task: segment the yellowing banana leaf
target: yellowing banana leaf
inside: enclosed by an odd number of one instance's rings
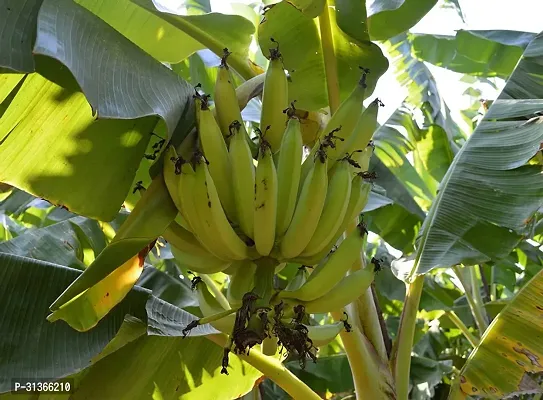
[[[54,322],[58,320],[64,320],[74,329],[81,332],[87,331],[96,326],[98,322],[120,302],[121,302],[134,285],[139,278],[143,270],[144,260],[152,245],[149,245],[106,277],[67,303],[62,306],[47,317],[48,322]]]
[[[461,371],[460,376],[451,390],[451,399],[473,395],[487,398],[500,399],[524,393],[533,393],[542,391],[540,387],[530,374],[543,372],[543,350],[541,346],[541,338],[543,334],[543,271],[541,271],[524,286],[494,320],[482,336],[480,345],[473,350]]]
[[[328,105],[326,82],[320,37],[315,21],[285,1],[272,5],[264,15],[258,29],[258,41],[264,55],[268,56],[268,49],[275,46],[270,38],[274,38],[278,43],[285,67],[289,72],[291,79],[289,83],[289,100],[297,100],[296,106],[309,111],[316,111]],[[367,67],[372,71],[368,76],[368,88],[365,96],[370,96],[374,89],[377,79],[388,69],[388,62],[377,45],[369,41],[354,43],[352,39],[341,30],[336,23],[336,15],[332,12],[330,16],[334,47],[337,63],[341,99],[346,98],[361,77],[359,66]]]
[[[158,175],[153,181],[129,216],[117,232],[113,240],[95,260],[55,301],[51,306],[51,312],[56,310],[99,282],[126,262],[131,259],[163,233],[167,226],[173,221],[177,214],[177,210],[170,196],[163,179],[162,175]]]
[[[204,44],[200,43],[196,38],[172,25],[158,16],[128,0],[117,0],[113,2],[106,0],[77,0],[75,1],[95,14],[159,61],[166,62],[173,64],[181,61],[197,51],[205,48]],[[254,29],[239,16],[214,13],[203,15],[192,15],[186,18],[191,24],[216,37],[220,37],[224,46],[230,50],[246,57]]]
[[[543,188],[542,169],[540,165],[525,165],[536,154],[543,139],[543,119],[538,113],[543,106],[543,35],[539,34],[527,48],[523,56],[499,97],[490,108],[484,118],[456,156],[441,183],[437,196],[430,209],[419,234],[415,264],[406,272],[410,279],[417,274],[423,274],[436,267],[447,267],[461,263],[473,264],[506,257],[522,238],[530,232],[530,219],[543,205]]]

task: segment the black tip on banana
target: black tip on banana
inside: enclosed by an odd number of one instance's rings
[[[198,276],[195,276],[191,281],[191,289],[192,291],[196,290],[196,288],[199,283],[203,283],[202,279]]]
[[[140,190],[144,190],[147,189],[143,186],[142,181],[140,181],[136,182],[136,183],[132,193],[134,194],[138,191]]]
[[[376,172],[372,171],[364,171],[357,174],[363,178],[363,179],[371,182],[378,178]]]
[[[363,73],[361,78],[360,79],[359,84],[365,88],[367,88],[367,76],[370,72],[370,70],[369,68],[365,68],[361,66],[359,66]]]
[[[347,312],[344,311],[343,313],[345,317],[345,318],[340,321],[343,322],[344,328],[346,332],[350,332],[352,331],[352,327],[348,322],[348,316]]]
[[[383,269],[382,264],[383,260],[381,259],[377,259],[374,257],[372,257],[371,262],[374,266],[374,272],[377,272]]]
[[[372,103],[376,104],[375,103],[380,107],[384,107],[385,106],[383,102],[378,98],[376,98]]]
[[[271,42],[275,44],[276,46],[276,48],[275,49],[271,48],[269,49],[270,53],[270,57],[269,55],[270,60],[275,60],[283,58],[279,50],[279,44],[274,38],[270,38]]]
[[[368,234],[368,232],[366,224],[362,221],[357,225],[357,227],[359,231],[361,236]]]
[[[232,53],[225,47],[223,50],[223,55],[221,58],[221,62],[220,67],[223,68],[229,69],[229,67],[227,63],[227,59]]]

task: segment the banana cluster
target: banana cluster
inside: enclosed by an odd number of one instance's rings
[[[213,108],[208,96],[197,91],[194,96],[197,128],[178,148],[168,147],[164,158],[163,175],[169,192],[179,211],[178,217],[163,234],[177,259],[197,274],[226,273],[231,276],[226,296],[231,309],[219,303],[201,281],[195,285],[204,319],[223,332],[230,334],[250,329],[236,325],[233,310],[248,308],[243,303],[244,296],[254,288],[260,260],[272,260],[278,265],[288,262],[304,265],[285,289],[272,296],[273,306],[281,302],[287,311],[302,306],[306,313],[324,313],[336,310],[355,300],[373,282],[374,268],[366,268],[347,273],[360,257],[367,232],[362,222],[343,239],[343,233],[359,216],[368,201],[373,175],[367,171],[373,151],[371,138],[375,129],[380,100],[375,100],[366,109],[362,105],[365,95],[367,70],[363,71],[360,81],[323,128],[305,159],[300,117],[294,102],[288,103],[288,84],[278,47],[270,51],[270,62],[264,81],[260,127],[252,138],[242,119],[231,72],[227,63],[228,52],[226,48],[217,76]],[[282,329],[300,333],[317,347],[329,342],[349,324],[341,322],[323,327],[278,322]],[[276,354],[277,340],[269,333],[254,333],[266,354]]]

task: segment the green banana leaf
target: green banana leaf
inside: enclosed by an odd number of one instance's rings
[[[506,257],[530,229],[530,219],[543,205],[543,181],[541,177],[541,165],[524,165],[536,154],[543,139],[542,119],[534,113],[543,108],[543,66],[543,35],[539,34],[530,44],[504,89],[469,139],[456,156],[440,185],[440,189],[419,234],[416,258],[409,270],[399,271],[399,275],[410,278],[417,274],[425,273],[436,267],[447,267],[460,263],[473,264]]]
[[[540,338],[543,333],[543,326],[541,315],[543,308],[543,301],[541,295],[543,288],[543,269],[517,293],[515,297],[503,310],[491,324],[485,332],[479,345],[470,355],[451,391],[449,398],[453,399],[472,395],[495,399],[528,393],[541,392],[541,387],[530,375],[543,371],[540,361],[543,357]]]
[[[323,57],[320,39],[317,27],[314,20],[305,15],[287,2],[281,2],[266,11],[258,29],[258,42],[265,56],[268,56],[268,49],[274,46],[270,39],[272,37],[279,43],[284,65],[290,74],[289,91],[290,100],[297,100],[296,106],[306,110],[314,111],[328,105]],[[335,21],[336,13],[330,13],[331,27],[337,64],[341,99],[345,99],[360,78],[359,66],[369,67],[367,97],[373,92],[378,78],[388,69],[388,62],[377,45],[367,40],[363,42],[356,43],[339,28]]]
[[[510,75],[524,50],[535,37],[534,33],[525,32],[492,30],[459,30],[454,37],[450,36],[423,34],[409,34],[409,40],[412,45],[414,56],[422,60],[457,72],[480,76],[490,77],[494,76],[506,78]]]
[[[425,16],[434,6],[438,0],[405,0],[401,1],[393,0],[366,0],[367,18],[368,30],[370,37],[374,40],[385,40],[404,32],[413,26]]]
[[[125,315],[129,314],[147,323],[147,333],[151,335],[165,333],[181,335],[181,329],[194,319],[192,315],[152,295],[149,290],[136,287],[132,289],[124,300],[91,331],[82,333],[75,331],[63,322],[49,323],[45,318],[48,313],[48,305],[64,287],[81,273],[77,270],[46,262],[0,252],[0,305],[0,312],[3,322],[0,326],[0,348],[4,349],[3,360],[0,364],[0,393],[9,391],[11,387],[11,376],[23,379],[38,376],[56,379],[72,374],[88,366],[91,359],[101,352],[113,338],[120,327]],[[191,337],[217,332],[208,325],[203,325],[191,331]]]
[[[77,2],[95,14],[160,62],[178,63],[197,51],[206,48],[198,40],[145,9],[140,7],[129,0],[117,0],[113,2],[105,0],[77,0]],[[204,15],[194,15],[198,12],[192,12],[190,4],[186,4],[191,17],[185,17],[193,25],[216,37],[220,37],[226,48],[241,55],[246,57],[254,28],[242,18],[236,15],[225,15],[216,13]],[[202,11],[209,12],[207,7],[198,8]]]

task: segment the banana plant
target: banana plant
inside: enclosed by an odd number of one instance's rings
[[[321,355],[339,348],[358,399],[420,397],[420,370],[429,365],[440,371],[436,382],[453,370],[448,362],[439,361],[425,343],[442,334],[430,326],[417,330],[419,318],[448,321],[474,349],[450,395],[462,396],[474,388],[487,394],[512,392],[497,382],[489,383],[473,372],[495,334],[484,332],[490,312],[479,291],[485,267],[478,274],[472,264],[489,264],[493,272],[520,248],[521,239],[537,236],[537,213],[542,205],[541,168],[533,158],[543,140],[539,127],[540,85],[525,83],[540,75],[540,35],[533,39],[503,92],[466,143],[442,106],[435,87],[410,99],[377,131],[380,99],[367,102],[389,62],[375,41],[390,39],[395,51],[409,42],[407,74],[417,83],[421,40],[410,33],[395,40],[424,16],[437,2],[320,0],[254,4],[261,17],[257,24],[243,16],[212,13],[208,1],[187,2],[184,15],[146,0],[120,0],[113,5],[91,0],[39,0],[23,3],[7,0],[0,21],[0,89],[1,181],[9,184],[7,193],[0,251],[7,319],[16,329],[4,337],[4,346],[17,350],[9,354],[2,376],[36,376],[36,370],[53,379],[71,377],[76,397],[133,398],[235,398],[249,392],[263,374],[293,398],[320,398],[327,391],[304,376],[308,364],[320,362]],[[476,40],[485,51],[496,46],[512,60],[533,36],[520,34],[520,42],[502,34],[461,32],[456,41]],[[370,230],[412,259],[383,263],[370,236]],[[74,352],[85,343],[93,343],[75,364],[57,352],[45,368],[43,347],[59,349],[66,341]],[[498,316],[487,332],[498,329],[537,281],[537,275]],[[412,120],[415,101],[427,117],[422,127]],[[20,189],[51,202],[32,207]],[[258,105],[258,116],[244,121],[244,109],[251,102]],[[40,306],[23,325],[16,322],[36,301]],[[386,280],[404,291],[386,299]],[[505,76],[512,68],[510,63],[485,73]],[[34,326],[46,342],[29,340],[27,331]],[[78,270],[58,265],[57,251]],[[528,341],[522,354],[539,354]],[[32,290],[27,290],[24,270],[32,277]],[[132,210],[114,220],[121,205]],[[475,318],[481,340],[473,333],[471,317]],[[56,222],[52,209],[68,213]],[[139,377],[129,390],[119,384]],[[0,391],[7,392],[11,383],[3,378]],[[23,353],[30,343],[38,358]],[[453,267],[452,272],[438,273],[436,267]],[[527,249],[517,259],[533,256]],[[401,313],[398,325],[387,327]],[[494,243],[483,234],[498,235]],[[21,298],[15,308],[8,299]],[[382,178],[382,190],[372,182]],[[103,389],[97,383],[116,382]],[[395,126],[406,127],[406,137]]]

